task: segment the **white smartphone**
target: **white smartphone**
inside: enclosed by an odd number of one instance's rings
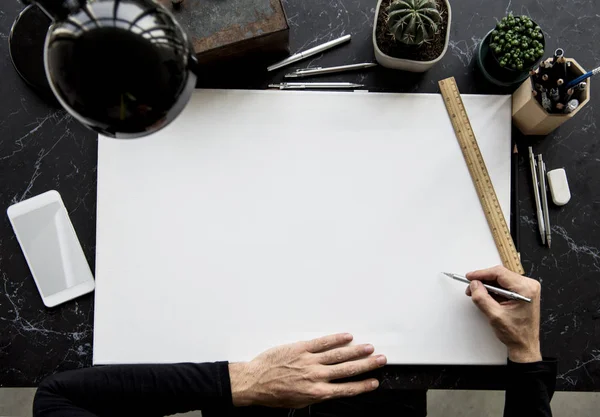
[[[47,307],[52,307],[93,291],[95,287],[94,278],[60,195],[57,191],[50,191],[18,203],[9,207],[7,213],[43,301]]]

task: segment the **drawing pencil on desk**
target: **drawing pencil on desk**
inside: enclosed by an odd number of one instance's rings
[[[304,59],[326,51],[334,47],[342,44],[351,40],[351,35],[346,35],[341,37],[317,46],[307,50],[295,54],[279,62],[272,65],[267,68],[268,71],[273,71],[289,65]]]
[[[533,188],[538,223],[538,227],[541,239],[543,244],[546,245],[545,222],[542,209],[539,184],[537,170],[537,163],[535,157],[533,153],[533,148],[529,146],[529,157]]]
[[[285,75],[285,78],[298,78],[311,76],[316,75],[329,74],[342,72],[347,71],[366,69],[374,67],[378,65],[377,63],[372,63],[362,63],[346,65],[331,67],[324,68],[320,67],[314,68],[297,69],[293,72]]]
[[[551,243],[551,233],[549,215],[547,196],[547,190],[545,178],[546,178],[545,171],[545,164],[543,160],[542,154],[538,154],[537,159],[538,163],[537,166],[539,174],[538,176],[540,189],[540,195],[542,206],[543,215],[544,223],[545,237],[546,235],[545,243],[550,249]]]
[[[299,82],[283,82],[285,83],[273,84],[269,84],[268,88],[277,88],[281,90],[306,89],[353,89],[360,88],[364,87],[364,84],[360,84],[345,82],[305,82],[307,83]]]

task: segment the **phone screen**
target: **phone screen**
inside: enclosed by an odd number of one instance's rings
[[[57,200],[28,212],[20,214],[11,218],[13,226],[19,237],[19,241],[38,286],[43,297],[48,297],[75,286],[89,280],[90,274],[89,267],[85,258],[82,254],[80,246],[65,209]]]

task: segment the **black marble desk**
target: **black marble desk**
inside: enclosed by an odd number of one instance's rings
[[[573,120],[546,138],[525,138],[514,132],[520,147],[520,202],[521,250],[526,273],[540,279],[543,285],[542,340],[544,354],[560,357],[558,389],[588,391],[600,389],[600,150],[593,108],[600,98],[600,90],[593,89],[591,104]],[[51,189],[56,189],[61,193],[92,268],[95,262],[96,174],[97,150],[96,137],[63,111],[47,106],[25,86],[13,69],[8,56],[7,39],[11,24],[22,6],[15,0],[1,2],[0,11],[0,207],[4,211],[10,204]],[[93,294],[51,310],[44,308],[7,218],[3,215],[0,221],[0,386],[33,386],[50,373],[91,365],[93,336]],[[548,51],[560,46],[588,69],[600,64],[597,46],[600,38],[600,6],[596,0],[499,0],[452,0],[453,16],[450,49],[443,61],[427,74],[417,75],[380,69],[361,74],[346,74],[339,79],[364,83],[373,91],[436,93],[438,79],[455,76],[463,93],[490,93],[494,90],[475,82],[473,56],[477,43],[506,11],[530,14],[547,31]],[[291,50],[297,51],[348,33],[353,35],[353,42],[304,63],[330,65],[373,60],[371,35],[376,0],[286,0],[286,8],[291,28]],[[526,152],[531,142],[543,153],[549,168],[566,167],[574,199],[564,208],[551,207],[553,246],[550,250],[539,245]],[[404,388],[497,388],[502,386],[502,371],[496,368],[444,367],[388,367],[383,374],[385,386]],[[269,81],[280,81],[284,70],[270,76],[265,73],[233,76],[205,81],[206,86],[237,88],[265,88]]]

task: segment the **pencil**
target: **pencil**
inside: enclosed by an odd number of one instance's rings
[[[600,67],[597,68],[582,75],[569,82],[566,87],[566,88],[570,88],[575,86],[580,83],[595,75],[600,74]]]

